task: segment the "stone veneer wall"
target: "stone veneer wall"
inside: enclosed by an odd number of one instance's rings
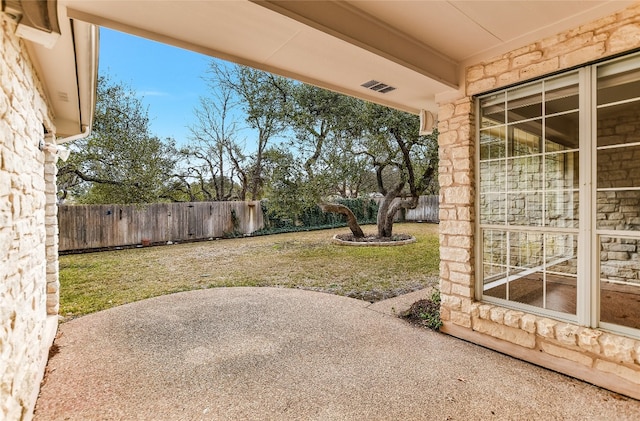
[[[442,298],[441,315],[444,322],[443,331],[640,399],[640,341],[594,329],[582,327],[475,301],[474,218],[476,193],[474,176],[475,122],[472,96],[617,54],[640,48],[640,5],[635,5],[621,12],[532,44],[466,69],[466,92],[457,99],[440,102],[439,118],[440,242],[441,259],[440,270],[440,282]]]
[[[24,42],[15,36],[15,24],[0,14],[0,254],[2,261],[0,268],[0,420],[31,419],[48,354],[57,326],[57,285],[58,281],[56,239],[57,229],[55,202],[55,162],[38,149],[38,141],[43,138],[43,126],[53,129],[45,97],[35,70],[26,52]]]

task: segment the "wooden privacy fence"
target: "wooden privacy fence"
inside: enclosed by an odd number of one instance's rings
[[[435,222],[439,222],[439,197],[435,194],[430,196],[420,196],[418,204],[415,209],[408,209],[405,214],[405,220],[408,221]]]
[[[435,195],[430,195],[428,196],[420,196],[418,204],[415,209],[407,209],[396,214],[394,220],[399,221],[430,222],[435,223],[439,222],[439,196]],[[379,206],[383,199],[383,198],[379,197],[374,199]],[[394,200],[400,200],[399,198]]]
[[[160,203],[141,206],[131,205],[60,205],[58,211],[59,233],[59,251],[67,251],[135,245],[146,243],[160,243],[218,238],[231,233],[242,234],[249,234],[264,227],[262,209],[259,201],[251,202],[204,202],[182,203]]]

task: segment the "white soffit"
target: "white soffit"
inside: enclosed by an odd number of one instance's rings
[[[66,4],[71,17],[183,48],[279,74],[329,89],[414,113],[424,108],[436,110],[435,92],[452,88],[417,72],[275,12],[246,1],[142,1],[97,0],[93,1],[61,0]],[[359,86],[373,78],[397,87],[395,91],[383,95]]]
[[[456,89],[464,67],[623,9],[634,1],[423,1],[329,1],[229,0],[225,1],[159,0],[58,0],[66,6],[70,17],[250,66],[393,107],[416,113],[421,109],[435,110],[435,95]],[[361,83],[375,79],[398,89],[384,94],[361,88]]]
[[[33,42],[26,42],[27,45],[49,101],[57,136],[62,137],[74,135],[83,131],[86,126],[91,126],[94,111],[97,68],[97,29],[91,25],[81,22],[72,23],[67,16],[65,7],[58,5],[58,19],[60,27],[61,35],[51,49]]]

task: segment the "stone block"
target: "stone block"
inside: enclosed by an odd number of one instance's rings
[[[458,280],[454,278],[453,274],[459,274],[456,272],[452,272],[450,277],[452,282],[451,293],[459,296],[467,298],[471,298],[473,295],[471,284],[471,279],[469,279],[464,283],[458,283]]]
[[[490,312],[493,307],[492,305],[486,304],[482,304],[478,305],[479,317],[483,319],[488,320],[490,319]]]
[[[559,322],[546,318],[536,319],[536,333],[541,336],[546,338],[555,339],[555,327]]]
[[[470,261],[471,257],[470,251],[465,249],[459,248],[445,247],[441,247],[440,254],[442,259],[447,261],[460,262],[466,262]]]
[[[570,324],[560,323],[555,326],[555,336],[556,340],[562,344],[570,346],[577,346],[577,342],[578,332],[580,331],[580,327]]]
[[[587,46],[582,48],[578,50],[567,53],[560,56],[560,65],[562,68],[566,68],[586,63],[590,61],[595,57],[602,56],[605,52],[606,48],[604,42],[601,42],[594,45]]]
[[[595,364],[595,368],[600,371],[616,375],[626,380],[639,385],[640,387],[640,371],[632,369],[628,367],[607,361],[603,360],[597,360]]]
[[[535,335],[519,329],[516,329],[490,321],[479,318],[474,318],[472,321],[472,326],[473,330],[520,346],[531,349],[535,348],[536,342]]]
[[[468,236],[458,235],[454,236],[449,236],[448,239],[448,245],[452,247],[466,248],[468,249],[472,248],[473,244],[472,237]]]
[[[451,295],[441,295],[441,300],[442,306],[447,308],[451,310],[458,310],[458,312],[461,308],[461,299],[458,297]]]
[[[542,51],[530,51],[532,52],[527,52],[521,55],[513,57],[510,65],[514,68],[523,67],[540,61],[543,55]]]
[[[492,321],[499,324],[504,324],[504,316],[507,310],[505,308],[499,307],[493,307],[490,311],[489,317],[491,321]]]
[[[640,24],[636,23],[632,23],[618,28],[611,33],[607,43],[607,51],[610,53],[616,53],[640,47]]]
[[[602,355],[619,363],[632,364],[634,363],[635,346],[638,344],[634,340],[609,333],[603,333],[598,339],[602,351]]]
[[[526,54],[532,51],[535,51],[537,48],[535,44],[531,44],[511,51],[503,56],[498,58],[498,59],[507,58],[512,58],[521,56]]]
[[[497,85],[499,86],[503,86],[513,84],[519,81],[520,79],[520,72],[517,70],[511,70],[513,71],[506,72],[499,75],[497,79]]]
[[[532,64],[522,68],[520,71],[520,76],[522,80],[526,80],[535,77],[544,75],[559,70],[559,58],[555,57],[555,58]]]
[[[593,365],[593,358],[590,357],[581,352],[572,350],[558,346],[543,341],[539,344],[542,351],[554,356],[565,359],[590,367]]]
[[[445,103],[447,104],[442,104],[439,106],[438,113],[438,118],[440,121],[444,121],[449,119],[454,115],[455,111],[455,105],[451,103]]]
[[[491,76],[501,75],[509,70],[510,60],[506,58],[503,58],[492,62],[488,64],[484,68],[486,75]]]
[[[451,322],[459,326],[465,327],[467,328],[471,328],[471,319],[470,314],[452,310],[451,313]]]
[[[480,79],[484,77],[484,66],[480,65],[478,65],[467,68],[466,73],[466,77],[468,81],[475,81]]]
[[[441,190],[444,197],[444,201],[449,204],[469,204],[472,200],[471,196],[473,191],[468,187],[447,187]]]
[[[451,290],[452,284],[450,281],[443,279],[441,279],[440,282],[440,290],[441,294],[445,294],[447,295],[451,294]]]
[[[458,221],[473,221],[474,217],[471,206],[458,206],[456,209],[456,216]]]
[[[453,176],[452,174],[448,174],[444,173],[446,174],[439,174],[438,179],[438,181],[441,187],[447,187],[452,185],[453,183]]]
[[[524,313],[519,311],[511,310],[507,310],[504,315],[504,324],[507,326],[514,328],[520,328],[520,323],[521,319],[524,315]]]
[[[465,159],[456,159],[452,160],[452,162],[453,167],[454,171],[470,171],[472,170],[472,166],[473,160]]]
[[[457,185],[471,185],[472,183],[472,177],[473,177],[471,173],[467,171],[456,171],[453,175],[453,182]]]
[[[455,116],[465,116],[470,114],[471,112],[471,108],[472,102],[468,100],[464,100],[459,102],[455,104],[454,113]],[[467,121],[466,117],[463,121]],[[466,133],[469,130],[465,130]]]
[[[438,145],[442,148],[448,147],[454,145],[458,143],[458,135],[457,131],[449,131],[445,132],[441,132],[438,137]],[[449,153],[445,149],[444,152]]]
[[[465,296],[461,297],[461,306],[460,310],[461,312],[466,314],[470,314],[471,310],[471,306],[473,302],[471,297],[463,297]],[[471,295],[473,295],[472,291],[471,290]]]
[[[472,155],[472,152],[468,146],[461,146],[459,147],[453,147],[451,150],[451,157],[454,159],[470,159]]]
[[[471,264],[467,263],[451,262],[447,263],[449,270],[453,271],[460,272],[472,273],[473,271]]]
[[[496,77],[486,77],[486,78],[475,81],[468,83],[467,88],[467,95],[473,95],[488,91],[496,87]]]
[[[481,304],[477,302],[475,302],[471,304],[469,315],[470,313],[471,317],[473,318],[471,319],[480,317],[479,314],[479,308]]]
[[[529,314],[525,314],[525,315],[521,317],[520,324],[520,328],[525,331],[531,333],[535,333],[536,331],[536,320],[537,320],[536,316]]]

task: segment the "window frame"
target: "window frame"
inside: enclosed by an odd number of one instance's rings
[[[598,328],[633,337],[640,338],[640,329],[606,322],[600,320],[601,301],[600,240],[602,236],[626,238],[630,237],[640,242],[640,231],[597,229],[598,169],[597,165],[598,141],[597,135],[598,113],[597,95],[598,85],[598,70],[604,66],[610,66],[615,69],[615,62],[625,61],[630,69],[640,69],[640,54],[634,53],[526,82],[475,97],[475,131],[476,145],[474,169],[476,180],[475,223],[475,295],[482,301],[546,317],[594,328]],[[482,223],[481,195],[485,192],[481,180],[481,162],[488,162],[481,160],[482,100],[503,95],[505,120],[495,126],[497,131],[504,126],[505,149],[509,144],[508,135],[510,125],[517,125],[519,121],[509,122],[506,117],[509,113],[508,92],[516,90],[523,92],[537,84],[542,84],[541,99],[543,127],[545,119],[545,93],[544,82],[576,73],[578,77],[578,166],[578,221],[576,230],[546,226],[544,220],[541,226],[523,225],[509,225],[506,215],[504,225]],[[508,237],[510,232],[534,232],[542,234],[573,233],[577,237],[576,300],[575,314],[564,313],[515,301],[489,296],[484,293],[485,285],[484,260],[485,244],[483,235],[488,231],[503,231]],[[500,197],[504,204],[505,213],[508,213],[508,194]],[[548,205],[543,199],[542,213],[546,212]],[[507,162],[511,157],[505,150],[503,159]],[[545,142],[545,129],[542,129],[541,143]],[[543,160],[541,168],[546,174],[546,167]],[[508,191],[508,182],[505,181],[504,191]],[[546,191],[544,186],[540,191],[544,195]],[[540,154],[545,155],[545,149],[541,149]],[[505,239],[504,247],[508,247]]]

